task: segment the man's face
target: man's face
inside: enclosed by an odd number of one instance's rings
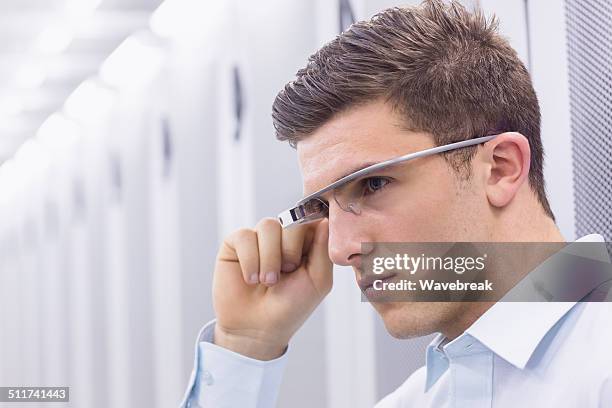
[[[363,210],[360,215],[342,210],[330,195],[325,196],[329,203],[329,255],[334,264],[352,266],[357,280],[362,276],[361,265],[362,259],[361,242],[431,242],[454,241],[488,241],[486,217],[489,210],[482,180],[477,170],[468,182],[461,181],[440,154],[411,161],[379,174],[391,178],[392,182],[376,193],[379,204],[375,210]],[[428,134],[408,131],[402,128],[400,118],[384,102],[374,102],[367,105],[355,107],[337,115],[311,135],[298,143],[297,148],[304,185],[304,193],[309,194],[326,186],[342,176],[367,164],[434,147],[433,139]],[[391,334],[400,338],[423,335],[438,331],[466,311],[463,303],[387,302],[372,302]],[[473,158],[474,166],[479,166],[478,160]]]

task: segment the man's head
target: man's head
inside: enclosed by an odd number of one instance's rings
[[[414,8],[394,8],[379,13],[368,22],[357,23],[310,57],[307,66],[278,94],[273,106],[273,119],[278,140],[286,140],[297,149],[304,182],[304,194],[312,193],[364,165],[435,146],[492,134],[503,134],[483,145],[420,159],[371,175],[379,177],[368,184],[381,203],[376,208],[358,215],[342,210],[329,198],[330,257],[334,263],[353,266],[357,275],[361,274],[361,242],[487,241],[509,239],[508,227],[537,217],[555,220],[545,195],[539,107],[528,73],[513,49],[496,31],[496,22],[486,20],[480,12],[470,13],[457,3],[446,5],[438,0],[430,0]],[[374,304],[392,334],[402,337],[435,331],[464,312],[463,304]]]

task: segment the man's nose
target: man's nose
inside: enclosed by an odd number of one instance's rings
[[[352,213],[344,211],[336,205],[330,205],[329,212],[329,236],[328,249],[330,258],[334,264],[348,266],[352,266],[358,269],[361,269],[362,242],[371,242],[362,227],[358,216]]]

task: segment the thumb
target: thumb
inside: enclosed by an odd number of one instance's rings
[[[332,274],[333,265],[329,257],[328,250],[329,228],[329,223],[328,219],[323,219],[318,224],[314,233],[314,237],[308,258],[307,267],[307,271],[319,293],[326,295],[331,289],[333,282],[333,272]]]

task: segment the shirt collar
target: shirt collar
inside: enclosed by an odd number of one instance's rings
[[[560,321],[569,310],[575,305],[577,301],[555,302],[507,302],[501,301],[496,303],[474,322],[462,335],[442,346],[445,340],[443,334],[438,334],[426,349],[426,376],[425,393],[431,388],[448,368],[449,364],[448,358],[460,355],[463,351],[473,353],[477,351],[474,347],[481,348],[485,347],[519,369],[523,369],[540,342],[556,323]],[[596,234],[590,234],[579,239],[574,242],[604,242],[603,236]],[[513,325],[507,325],[504,330],[500,330],[500,322],[509,322]]]

